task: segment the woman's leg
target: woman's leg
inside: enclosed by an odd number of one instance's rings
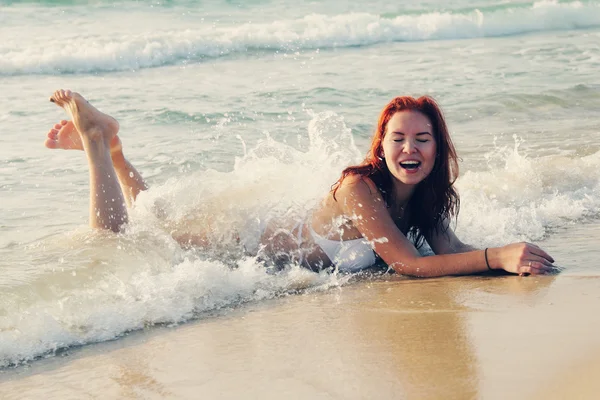
[[[142,176],[137,170],[125,157],[123,153],[122,146],[119,136],[115,136],[110,143],[110,152],[113,165],[115,170],[128,207],[132,205],[138,194],[148,188]],[[52,149],[79,150],[84,151],[80,135],[72,121],[63,120],[58,123],[48,132],[45,147]]]
[[[66,110],[71,115],[74,127],[80,135],[82,146],[88,158],[90,182],[90,226],[94,228],[109,229],[117,233],[123,224],[127,222],[127,213],[125,199],[111,158],[110,147],[111,142],[118,134],[119,124],[115,119],[101,112],[89,104],[80,94],[66,90],[57,90],[52,96],[50,100]]]

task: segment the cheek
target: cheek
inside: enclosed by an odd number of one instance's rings
[[[384,156],[386,163],[391,159],[395,159],[396,155],[395,147],[386,143],[383,143],[381,147],[380,154]]]
[[[424,149],[423,149],[422,153],[428,161],[429,161],[433,164],[436,160],[437,151],[437,147],[435,144],[431,144],[433,145],[428,146]]]
[[[392,162],[391,161],[391,157],[386,157],[384,160],[385,163],[388,169],[389,170],[393,170],[395,168],[395,164]]]

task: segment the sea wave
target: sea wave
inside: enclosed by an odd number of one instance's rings
[[[600,2],[562,2],[546,0],[523,6],[514,6],[503,8],[477,9],[403,14],[394,16],[365,13],[351,13],[333,16],[314,14],[291,20],[279,20],[269,23],[247,23],[223,26],[206,21],[198,21],[199,28],[181,30],[151,31],[135,34],[107,34],[105,30],[71,37],[67,39],[55,36],[39,38],[24,46],[23,38],[3,41],[0,45],[0,75],[43,74],[67,74],[124,71],[171,65],[183,65],[231,55],[256,56],[267,53],[290,53],[313,50],[375,45],[383,43],[497,37],[535,32],[583,29],[600,26]]]
[[[558,154],[534,158],[522,149],[523,141],[515,135],[514,146],[497,146],[485,155],[489,167],[476,171],[468,171],[456,182],[461,196],[461,210],[456,233],[467,242],[483,247],[504,244],[517,241],[539,241],[574,224],[597,223],[600,217],[600,181],[597,175],[590,172],[600,167],[600,152],[578,155],[576,150],[573,154]]]
[[[331,186],[344,166],[359,161],[361,155],[343,118],[333,112],[314,113],[307,109],[311,119],[306,129],[310,144],[308,151],[300,151],[267,136],[237,159],[229,172],[205,170],[184,178],[176,177],[141,194],[131,214],[131,221],[125,233],[70,232],[28,244],[19,251],[11,251],[19,257],[5,264],[19,273],[12,275],[4,270],[0,285],[4,293],[0,300],[0,367],[19,364],[73,346],[114,339],[130,331],[158,324],[175,324],[205,316],[216,310],[232,308],[244,303],[274,298],[301,290],[321,290],[345,284],[350,278],[327,273],[317,274],[294,265],[280,273],[270,274],[249,251],[251,240],[257,241],[258,224],[272,214],[289,215],[291,211],[307,211]],[[513,146],[496,146],[484,156],[488,164],[465,172],[457,182],[462,206],[456,229],[459,237],[467,243],[482,247],[501,245],[516,241],[540,241],[574,224],[597,223],[600,218],[600,181],[594,172],[600,168],[600,154],[532,156],[523,151],[521,139],[516,138]],[[189,215],[195,215],[201,230],[212,217],[211,229],[220,247],[213,250],[181,249],[163,226],[166,221],[191,221]],[[240,253],[237,237],[247,247]],[[236,227],[236,236],[231,233],[231,226]]]
[[[308,127],[312,150],[300,152],[267,136],[237,159],[232,172],[199,171],[184,178],[174,178],[141,194],[131,212],[131,222],[123,234],[92,232],[83,228],[30,243],[10,252],[20,256],[0,262],[2,296],[0,300],[0,368],[23,363],[70,347],[114,339],[131,331],[158,324],[177,324],[221,310],[238,307],[245,303],[271,299],[302,291],[318,291],[345,284],[352,277],[326,273],[317,274],[293,264],[279,273],[271,273],[256,256],[261,221],[275,215],[286,217],[291,211],[300,211],[315,198],[316,193],[327,189],[343,163],[358,156],[351,135],[342,118],[331,112],[314,115]],[[199,249],[182,249],[162,226],[166,223],[183,220],[191,230],[198,228],[206,232],[206,225],[212,221],[209,236],[213,247]],[[237,227],[233,236],[231,226]]]

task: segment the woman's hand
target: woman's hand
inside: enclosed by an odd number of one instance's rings
[[[489,262],[492,269],[503,269],[508,272],[522,275],[536,275],[556,272],[559,269],[553,265],[554,259],[537,245],[524,242],[507,245],[499,248],[488,250],[489,256]]]

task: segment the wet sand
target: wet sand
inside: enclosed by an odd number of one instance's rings
[[[110,342],[85,346],[17,368],[3,370],[0,374],[0,399],[277,399],[281,398],[304,399],[595,399],[600,392],[600,276],[576,268],[557,276],[533,277],[468,277],[415,280],[389,276],[384,280],[355,283],[323,293],[306,293],[226,310],[177,327],[153,327]],[[559,260],[570,265],[589,265],[597,260],[599,251],[591,248],[566,249],[563,242],[549,241],[545,246]],[[571,241],[577,243],[577,234],[588,239],[599,227],[586,227],[568,232]]]
[[[600,391],[600,279],[596,277],[491,278],[467,277],[423,281],[411,280],[359,283],[324,293],[298,295],[243,307],[180,326],[148,329],[111,342],[81,347],[62,355],[32,363],[26,367],[4,370],[0,377],[0,399],[67,399],[96,398],[157,399],[161,398],[190,399],[200,398],[221,399],[254,398],[334,399],[405,398],[411,399],[594,398]]]

